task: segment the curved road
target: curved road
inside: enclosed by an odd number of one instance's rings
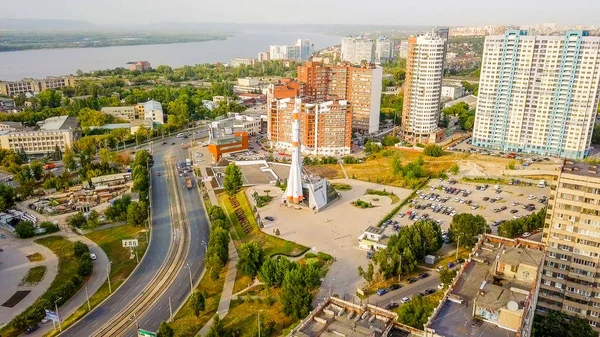
[[[139,294],[153,277],[164,261],[171,243],[171,218],[169,212],[169,199],[167,191],[167,180],[162,176],[157,176],[156,172],[165,172],[164,163],[168,150],[173,149],[177,161],[185,160],[185,155],[180,146],[182,140],[172,137],[164,140],[169,144],[176,141],[176,145],[161,145],[159,140],[153,148],[154,165],[151,170],[152,188],[152,221],[151,244],[139,266],[123,285],[107,300],[70,328],[61,334],[61,336],[89,336],[107,322]],[[186,259],[192,270],[192,275],[195,282],[200,276],[204,255],[204,246],[201,241],[207,242],[208,238],[209,227],[204,215],[203,205],[196,189],[188,190],[181,184],[187,215],[187,220],[192,238],[190,242],[189,254]],[[172,304],[174,312],[182,302],[183,303],[189,294],[189,270],[185,268],[178,273],[176,282],[154,306],[146,317],[138,318],[131,317],[132,323],[135,319],[141,328],[148,330],[155,331],[162,320],[167,320],[169,316],[168,296],[172,296]],[[136,336],[133,327],[127,336]]]

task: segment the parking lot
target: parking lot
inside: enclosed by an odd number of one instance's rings
[[[468,213],[483,216],[491,227],[493,235],[497,233],[497,226],[503,221],[528,215],[544,207],[549,189],[529,186],[496,185],[459,182],[452,183],[447,180],[433,180],[423,189],[417,192],[418,196],[401,209],[394,220],[398,222],[398,226],[387,226],[385,235],[392,235],[399,227],[408,225],[420,219],[431,219],[439,223],[443,231],[448,231],[453,214]]]

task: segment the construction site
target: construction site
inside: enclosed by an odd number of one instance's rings
[[[58,215],[80,211],[88,211],[92,208],[116,198],[129,191],[132,187],[131,172],[122,173],[107,175],[91,178],[91,184],[87,182],[71,187],[64,192],[51,192],[41,197],[36,201],[28,203],[28,207],[41,214],[50,215]]]

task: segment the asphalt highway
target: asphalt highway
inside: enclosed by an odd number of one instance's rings
[[[107,300],[78,322],[60,335],[63,336],[88,336],[105,324],[119,312],[125,308],[145,287],[157,272],[165,259],[171,243],[171,218],[169,212],[169,203],[174,201],[169,199],[167,191],[167,179],[162,175],[157,177],[157,173],[165,171],[164,163],[165,157],[170,150],[175,156],[177,161],[184,161],[186,156],[180,145],[190,140],[172,137],[163,139],[168,145],[161,145],[163,141],[155,141],[153,147],[154,165],[151,170],[152,188],[151,194],[152,200],[152,220],[151,243],[139,267],[134,271],[126,282]],[[193,283],[197,282],[202,272],[205,250],[204,242],[208,242],[209,226],[204,215],[203,205],[196,187],[190,190],[186,189],[182,179],[180,185],[181,196],[185,206],[187,223],[190,227],[190,233],[191,237],[189,251],[186,261],[191,268]],[[176,276],[175,284],[169,288],[166,294],[155,303],[149,313],[143,317],[130,317],[132,323],[136,322],[139,327],[147,330],[156,331],[160,322],[169,318],[169,297],[171,297],[173,312],[185,301],[190,291],[189,271],[186,266]],[[127,333],[127,336],[135,336],[135,328]],[[171,146],[172,141],[177,144]]]

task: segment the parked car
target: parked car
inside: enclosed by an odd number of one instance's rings
[[[367,259],[371,259],[373,255],[373,252],[372,251],[368,251],[366,255]]]
[[[400,284],[392,284],[389,288],[391,291],[396,290],[402,287],[401,286]]]
[[[411,277],[412,278],[408,278],[407,281],[410,285],[411,284],[417,282],[418,280],[417,278]]]
[[[513,209],[509,212],[512,214],[514,214],[518,212],[518,210],[514,209]]]
[[[532,234],[530,232],[526,232],[522,234],[523,239],[524,238],[527,238],[531,236]]]
[[[387,304],[385,307],[386,310],[391,310],[397,308],[399,305],[399,303],[392,302],[392,303]]]
[[[427,288],[429,289],[425,290],[425,295],[429,295],[434,293],[437,291],[431,288]]]
[[[90,256],[91,260],[96,260],[97,258],[96,254],[94,253],[90,253]]]
[[[455,265],[453,262],[449,262],[447,266],[448,266],[449,269],[453,268]]]
[[[464,263],[465,261],[465,259],[463,258],[458,258],[456,262],[459,263]]]
[[[488,197],[485,197],[484,196],[483,201],[487,201],[491,198]]]
[[[275,220],[274,217],[270,216],[265,216],[265,219],[270,221],[274,221]]]
[[[379,289],[377,292],[378,297],[379,296],[382,296],[386,294],[387,292],[388,294],[388,289],[382,288],[383,289]]]
[[[25,331],[25,334],[30,334],[39,329],[40,326],[36,324],[36,325],[29,326]]]
[[[439,283],[441,284],[438,284],[437,288],[438,286],[438,290],[439,288],[440,290],[444,288],[444,284],[443,283]]]
[[[410,302],[410,297],[404,297],[399,301],[403,303],[403,304],[406,303]]]
[[[423,279],[429,276],[429,274],[427,273],[420,273],[418,276],[419,279]]]

